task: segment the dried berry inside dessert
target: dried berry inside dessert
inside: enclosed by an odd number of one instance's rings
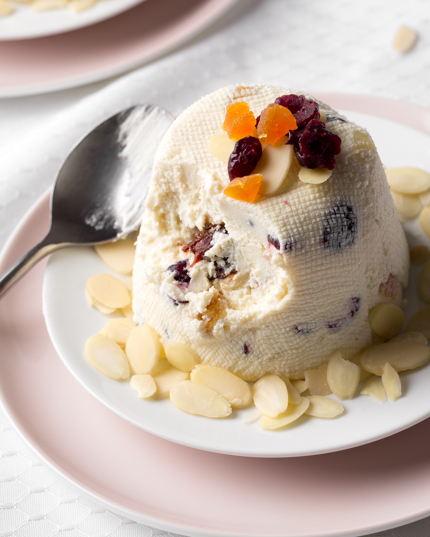
[[[335,251],[339,251],[353,243],[357,234],[357,217],[355,209],[351,203],[339,202],[332,206],[332,208],[326,213],[323,224],[323,235],[322,240],[324,248],[328,248]]]
[[[249,105],[244,102],[238,102],[227,106],[225,119],[223,125],[223,130],[227,132],[230,139],[240,139],[250,135],[254,132],[255,124],[255,118],[253,113],[249,109]]]
[[[341,150],[341,139],[336,135],[330,132],[323,123],[313,118],[304,129],[294,132],[290,131],[289,135],[289,139],[287,143],[293,145],[296,156],[302,166],[312,169],[321,167],[333,170],[335,166],[335,156],[339,154]]]
[[[274,145],[279,138],[286,135],[291,130],[297,129],[297,123],[292,113],[285,107],[275,103],[271,103],[261,113],[258,123],[257,130],[258,135],[261,140],[270,145]]]
[[[222,224],[213,226],[208,224],[200,233],[196,235],[194,239],[181,249],[185,252],[190,251],[195,254],[195,258],[190,266],[191,267],[203,259],[205,253],[211,248],[214,234],[217,232],[227,234],[227,231]]]
[[[168,270],[174,273],[174,278],[176,281],[188,284],[190,281],[190,277],[187,269],[189,262],[187,258],[169,266],[167,269]]]
[[[230,181],[238,177],[243,177],[252,174],[262,155],[262,149],[261,142],[256,138],[251,136],[247,136],[241,139],[236,143],[233,151],[230,156],[228,163],[228,170]]]
[[[280,105],[289,109],[296,119],[297,125],[297,129],[301,129],[305,127],[310,120],[315,119],[320,120],[319,110],[319,106],[315,101],[308,99],[301,95],[290,94],[279,97],[275,100],[275,103]]]
[[[261,185],[262,177],[261,173],[238,178],[231,181],[228,187],[224,191],[225,195],[235,199],[252,203],[255,200]]]

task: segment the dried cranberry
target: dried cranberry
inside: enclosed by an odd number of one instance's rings
[[[315,119],[319,120],[320,117],[319,112],[319,106],[315,101],[308,99],[301,95],[290,94],[279,97],[275,100],[275,103],[288,108],[295,118],[297,123],[297,128],[300,129],[304,128],[310,120]]]
[[[257,165],[262,155],[262,147],[259,139],[251,136],[248,136],[237,141],[228,161],[228,170],[230,181],[238,177],[243,177],[251,174]]]
[[[274,237],[269,234],[267,237],[268,242],[274,246],[277,250],[280,250],[280,242],[278,238]]]
[[[300,131],[290,131],[287,144],[293,145],[296,156],[302,166],[313,169],[319,167],[323,167],[330,170],[334,169],[336,163],[334,157],[341,152],[341,139],[336,135],[330,132],[323,123],[314,119],[309,122],[305,128]]]
[[[359,311],[361,303],[361,298],[359,297],[352,297],[350,300],[350,311],[349,313],[350,317],[354,317],[357,312]]]
[[[190,277],[187,269],[189,261],[185,259],[169,266],[167,270],[174,272],[174,280],[188,284],[191,278]]]
[[[252,352],[251,345],[249,343],[245,342],[243,346],[243,348],[244,354],[248,355],[249,354]]]
[[[208,225],[198,234],[197,234],[193,240],[182,248],[183,252],[189,251],[193,252],[196,256],[190,266],[194,266],[198,262],[202,260],[205,253],[211,248],[212,244],[213,236],[215,232],[223,233],[228,234],[227,230],[225,229],[223,225],[215,225],[217,226]]]
[[[357,235],[358,220],[355,208],[350,202],[338,202],[331,207],[329,211],[325,214],[323,222],[323,228],[322,243],[324,248],[328,248],[335,252],[340,251],[354,243]]]

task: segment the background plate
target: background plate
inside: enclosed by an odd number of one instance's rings
[[[64,249],[51,256],[46,270],[43,293],[45,315],[49,333],[57,351],[72,374],[93,395],[110,409],[131,423],[160,437],[191,447],[225,454],[258,457],[293,457],[331,452],[354,447],[380,439],[409,427],[430,416],[430,400],[427,396],[430,379],[430,367],[401,375],[406,395],[395,403],[378,404],[371,398],[362,396],[342,402],[346,410],[345,415],[335,420],[321,420],[305,417],[294,428],[275,432],[263,431],[256,424],[246,425],[242,422],[249,408],[235,413],[227,420],[200,419],[180,411],[167,400],[140,400],[126,382],[118,382],[105,377],[93,368],[82,355],[86,339],[101,330],[109,318],[89,307],[84,296],[86,281],[91,275],[106,272],[112,273],[91,247]],[[392,121],[360,113],[346,112],[347,117],[368,128],[374,138],[384,164],[388,167],[412,164],[430,170],[430,156],[427,150],[430,144],[430,137],[426,134]],[[421,306],[413,277],[405,296],[408,300],[407,318]],[[417,243],[430,243],[421,232],[410,224],[410,241],[415,240],[414,233],[418,234]],[[414,155],[413,163],[409,155]]]
[[[147,0],[139,5],[113,18],[87,28],[49,37],[19,41],[0,41],[0,97],[9,97],[54,91],[81,85],[113,76],[149,61],[171,50],[197,34],[223,15],[238,0],[181,0],[177,2],[170,0]]]
[[[41,12],[35,12],[30,7],[23,5],[15,4],[16,10],[12,15],[0,19],[0,40],[19,40],[28,39],[63,33],[97,23],[123,12],[140,3],[145,0],[110,0],[98,3],[93,8],[77,14],[70,9],[63,9]]]

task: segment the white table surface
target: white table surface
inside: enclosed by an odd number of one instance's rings
[[[328,0],[241,0],[222,20],[179,50],[116,81],[109,80],[83,87],[44,95],[0,100],[0,248],[25,212],[54,180],[55,172],[73,141],[86,131],[92,123],[116,107],[134,101],[142,88],[152,97],[152,103],[163,97],[159,81],[168,76],[177,88],[178,100],[172,99],[169,107],[176,113],[183,94],[197,98],[203,93],[229,83],[244,82],[275,82],[312,92],[325,91],[373,95],[398,99],[430,107],[430,0],[359,0]],[[40,461],[32,450],[24,444],[0,409],[0,537],[149,537],[169,534],[122,518],[98,506]],[[409,25],[419,33],[419,40],[414,50],[404,56],[395,52],[391,45],[395,32],[402,25]],[[395,537],[427,537],[430,533],[430,518],[404,527],[388,530],[377,535]],[[93,114],[86,113],[97,108]]]

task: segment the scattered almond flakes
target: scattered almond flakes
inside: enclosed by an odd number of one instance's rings
[[[418,34],[411,28],[407,26],[403,25],[398,30],[395,35],[393,42],[393,47],[396,51],[404,54],[412,50],[416,43],[418,38]]]

